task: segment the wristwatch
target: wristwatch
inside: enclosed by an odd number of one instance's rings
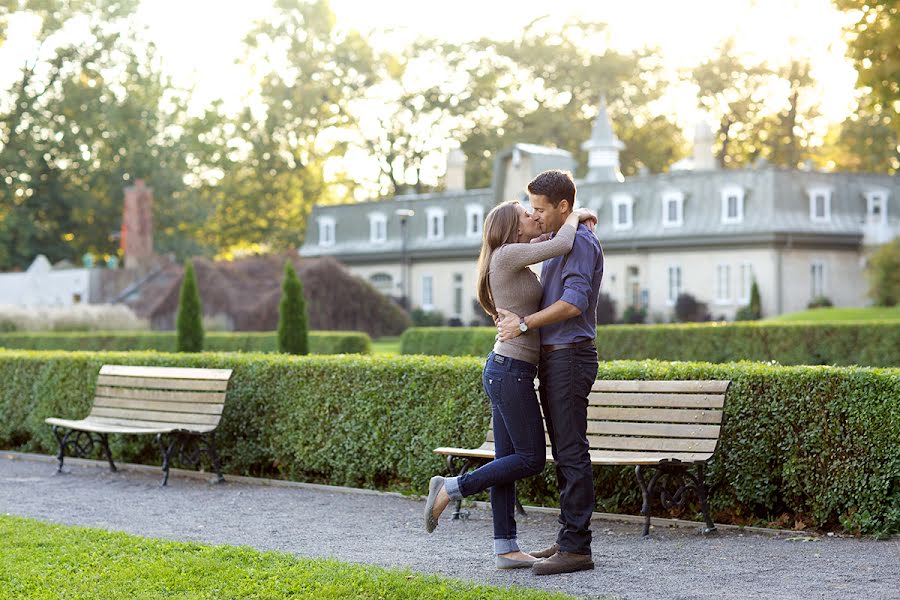
[[[521,333],[523,333],[527,332],[529,328],[525,321],[525,317],[520,317],[519,329]]]

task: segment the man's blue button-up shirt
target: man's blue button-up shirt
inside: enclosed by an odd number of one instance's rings
[[[581,314],[561,322],[540,327],[541,345],[571,343],[594,338],[596,334],[596,310],[604,264],[602,249],[596,235],[585,226],[580,224],[577,229],[574,245],[569,254],[544,261],[541,274],[543,293],[540,308],[544,309],[561,299],[581,310]]]

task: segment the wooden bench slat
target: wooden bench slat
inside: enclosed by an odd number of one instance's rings
[[[130,409],[185,413],[221,415],[224,407],[223,403],[213,404],[208,403],[172,402],[166,402],[142,400],[126,398],[113,398],[97,396],[94,401],[94,407]]]
[[[141,434],[146,434],[167,433],[173,430],[168,424],[161,427],[157,425],[149,426],[120,425],[107,422],[91,420],[71,420],[55,418],[48,418],[44,420],[49,424],[79,430],[100,433]]]
[[[591,407],[590,407],[587,411],[588,420],[604,420],[673,423],[687,423],[720,424],[722,419],[722,411],[716,410],[672,409],[644,408]]]
[[[621,465],[648,464],[656,464],[665,460],[678,460],[682,462],[705,462],[712,456],[712,452],[702,453],[656,452],[599,451],[590,451],[592,464]]]
[[[720,431],[720,425],[674,424],[640,423],[609,421],[589,421],[587,427],[588,433],[601,434],[667,437],[686,438],[697,438],[714,439],[718,438]]]
[[[113,365],[102,365],[100,375],[115,375],[135,377],[142,377],[176,379],[211,380],[228,380],[232,373],[232,369],[183,368],[179,367],[160,367]]]
[[[725,396],[721,394],[711,394],[639,393],[609,392],[592,392],[589,396],[589,406],[631,406],[697,408],[712,408],[719,409],[723,407]]]
[[[174,403],[183,402],[196,403],[224,404],[226,394],[222,392],[209,392],[144,389],[124,388],[105,386],[97,386],[95,394],[99,397],[124,398],[139,400],[168,401]]]
[[[709,380],[685,381],[673,380],[656,380],[652,381],[638,380],[596,380],[592,387],[592,392],[673,392],[696,393],[725,393],[731,381]]]
[[[198,433],[205,433],[213,431],[217,426],[213,425],[176,423],[160,421],[138,421],[130,419],[96,416],[91,415],[82,422],[98,426],[128,427],[141,429],[145,428],[167,432],[182,430]]]
[[[217,425],[220,420],[220,415],[214,415],[138,410],[100,407],[95,406],[88,417],[107,417],[126,420],[134,422],[149,421],[175,424],[194,425]]]
[[[628,450],[698,452],[714,452],[717,443],[716,439],[670,438],[636,437],[621,436],[587,436],[591,450]]]
[[[111,375],[99,375],[97,381],[97,385],[119,386],[133,388],[142,388],[161,389],[207,391],[226,391],[228,384],[228,380],[201,380],[154,378],[130,377]]]

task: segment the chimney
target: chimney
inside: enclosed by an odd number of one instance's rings
[[[152,188],[146,187],[142,179],[136,179],[134,185],[124,189],[124,207],[121,244],[124,250],[125,268],[140,268],[148,266],[152,262],[154,254],[153,243],[152,208],[153,201]]]
[[[694,140],[693,169],[697,171],[704,170],[713,170],[717,167],[713,150],[713,146],[714,138],[712,130],[709,125],[705,120],[701,120],[695,125]]]
[[[463,191],[466,189],[465,182],[465,173],[467,158],[461,149],[454,149],[449,152],[447,160],[447,166],[445,178],[445,187],[446,191]]]

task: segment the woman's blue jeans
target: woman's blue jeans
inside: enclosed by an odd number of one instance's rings
[[[444,485],[448,494],[454,501],[489,488],[493,517],[495,554],[503,554],[518,550],[515,514],[515,481],[540,473],[546,463],[546,448],[543,422],[534,385],[538,367],[527,362],[492,353],[488,356],[483,373],[483,386],[491,402],[495,451],[495,459],[482,467],[458,477],[447,478]]]

